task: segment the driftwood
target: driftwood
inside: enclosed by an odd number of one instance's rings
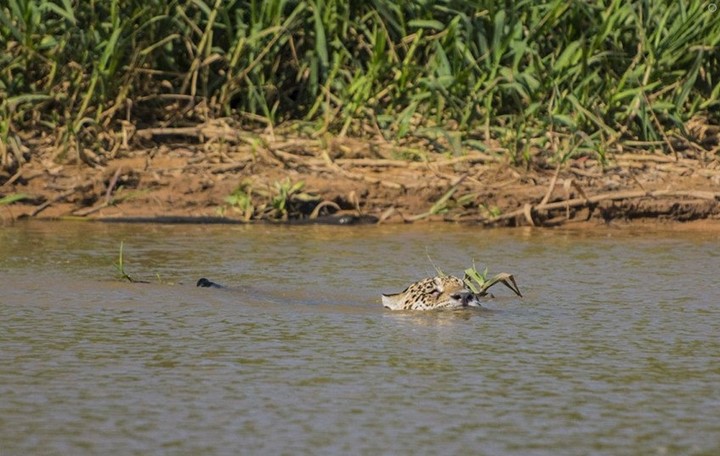
[[[522,216],[534,227],[535,222],[532,216],[533,213],[546,212],[557,209],[569,208],[588,207],[604,201],[615,201],[641,198],[684,197],[720,202],[720,192],[702,191],[681,191],[665,190],[645,191],[640,190],[636,191],[621,191],[601,194],[589,197],[579,198],[575,198],[551,203],[539,204],[535,206],[526,203],[523,208],[512,212],[488,219],[484,223],[490,225]]]

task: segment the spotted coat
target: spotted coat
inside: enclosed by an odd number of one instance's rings
[[[412,284],[400,293],[382,295],[382,302],[385,307],[392,310],[424,310],[447,309],[459,309],[469,307],[482,307],[477,296],[466,285],[461,279],[453,276],[438,276],[428,278]]]

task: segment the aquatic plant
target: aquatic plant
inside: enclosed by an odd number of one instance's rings
[[[120,275],[120,278],[128,281],[133,282],[133,279],[125,272],[124,263],[124,244],[122,240],[120,243],[118,258],[117,263],[114,264]]]
[[[117,263],[113,264],[118,271],[120,280],[126,280],[132,283],[148,283],[147,281],[141,280],[137,280],[129,275],[125,270],[124,259],[124,244],[122,240],[120,243],[118,258]]]
[[[118,271],[120,279],[135,283],[137,281],[131,277],[125,270],[124,263],[124,244],[122,240],[120,243],[118,258],[117,262],[114,265]]]
[[[122,240],[120,243],[118,258],[116,263],[113,264],[118,271],[120,280],[126,280],[132,283],[137,283],[146,284],[151,283],[147,280],[142,280],[132,277],[127,273],[125,269],[124,254],[124,243]],[[159,273],[155,273],[155,276],[157,283],[171,284],[173,282],[162,279]]]

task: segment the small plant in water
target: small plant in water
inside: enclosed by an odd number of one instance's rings
[[[124,252],[124,243],[122,240],[120,243],[118,258],[117,263],[113,264],[119,273],[119,279],[128,281],[132,283],[138,283],[147,284],[151,282],[145,280],[139,280],[132,277],[125,271]],[[162,279],[159,273],[155,274],[158,283],[172,284],[172,282]]]
[[[135,280],[127,274],[124,268],[124,244],[121,240],[119,250],[118,260],[116,264],[114,264],[119,273],[119,278],[122,280],[126,280],[133,283],[145,283],[147,282]]]

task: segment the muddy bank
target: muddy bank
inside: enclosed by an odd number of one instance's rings
[[[600,223],[638,221],[720,221],[720,160],[715,151],[698,153],[681,152],[671,156],[638,151],[609,155],[604,163],[585,157],[558,164],[535,160],[531,166],[517,166],[491,147],[483,151],[466,151],[462,154],[434,150],[432,144],[399,146],[381,140],[327,139],[303,139],[256,135],[221,141],[185,132],[151,130],[137,133],[146,141],[102,158],[73,157],[58,160],[50,153],[40,154],[1,179],[0,195],[25,194],[25,200],[0,207],[0,216],[5,223],[24,217],[48,218],[71,217],[103,219],[164,217],[166,222],[174,218],[201,217],[234,221],[251,219],[330,220],[344,216],[383,223],[442,221],[477,223],[488,226],[552,226],[593,222]],[[227,200],[235,192],[236,198]]]

